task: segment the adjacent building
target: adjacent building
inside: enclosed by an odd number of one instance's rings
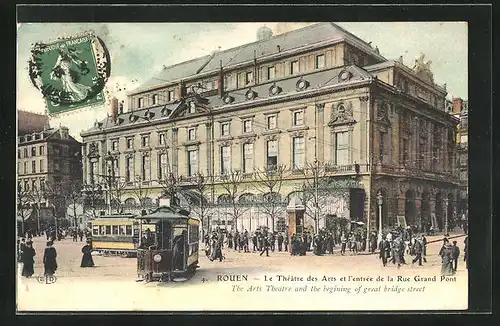
[[[422,55],[410,69],[401,60],[391,61],[380,55],[379,50],[334,23],[321,23],[275,36],[265,27],[258,30],[255,42],[168,67],[128,95],[126,110],[115,103],[108,117],[83,133],[84,181],[89,184],[96,181],[95,175],[110,175],[123,181],[124,185],[119,201],[132,207],[154,202],[162,193],[164,181],[172,173],[183,187],[193,187],[198,173],[205,175],[211,190],[207,195],[216,205],[209,215],[213,223],[250,230],[270,223],[265,198],[278,198],[284,208],[293,194],[300,194],[304,182],[313,178],[316,167],[322,167],[321,178],[331,181],[317,213],[311,208],[304,225],[313,225],[312,217],[316,216],[320,228],[335,216],[366,223],[370,229],[378,228],[380,219],[384,228],[404,224],[444,230],[453,217],[458,194],[459,179],[456,173],[456,126],[460,121],[445,111],[446,87],[435,84],[429,64]],[[255,170],[276,171],[280,165],[288,168],[276,193],[266,193],[255,179]],[[235,194],[230,194],[223,186],[224,177],[235,171],[241,174]],[[229,202],[233,195],[244,208],[236,223]],[[285,211],[281,210],[271,227],[281,229],[287,224]]]

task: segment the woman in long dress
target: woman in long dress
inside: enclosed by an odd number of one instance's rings
[[[22,254],[23,269],[22,270],[22,276],[29,278],[30,277],[34,274],[34,257],[36,254],[31,241],[28,241],[24,250]]]
[[[44,266],[44,275],[49,276],[55,275],[54,274],[57,269],[57,263],[56,259],[57,255],[56,249],[52,246],[54,242],[51,241],[47,242],[47,248],[45,248],[43,260]]]
[[[91,89],[91,87],[81,84],[76,81],[74,76],[76,72],[71,69],[73,63],[76,64],[83,74],[87,73],[88,69],[85,62],[78,58],[78,51],[70,49],[61,48],[59,51],[59,56],[53,69],[49,77],[54,80],[59,79],[62,84],[62,89],[66,92],[68,101],[79,102],[86,99]]]
[[[88,240],[87,243],[82,249],[83,256],[81,262],[81,266],[79,267],[95,267],[91,253],[92,251],[92,246],[90,245],[91,241]]]

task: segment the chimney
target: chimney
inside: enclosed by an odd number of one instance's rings
[[[222,99],[224,92],[224,76],[223,71],[222,60],[220,60],[220,69],[218,81],[218,94]]]
[[[175,88],[174,92],[174,96],[176,100],[178,100],[184,97],[186,92],[185,85],[183,81],[181,80],[177,87]]]
[[[462,109],[463,100],[459,97],[457,98],[453,98],[452,112],[455,113],[460,113]]]
[[[110,114],[113,121],[116,121],[116,118],[118,114],[118,99],[115,97],[113,97],[111,101],[111,110]]]

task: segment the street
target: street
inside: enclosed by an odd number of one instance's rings
[[[19,269],[17,286],[18,294],[18,310],[168,310],[200,311],[219,310],[374,310],[467,309],[467,286],[468,278],[463,259],[463,235],[450,241],[456,240],[461,252],[456,275],[440,280],[441,260],[438,254],[442,241],[430,243],[427,249],[427,263],[421,266],[411,264],[411,256],[405,255],[408,264],[402,266],[399,271],[393,263],[384,268],[377,254],[352,254],[347,251],[345,256],[340,256],[338,247],[334,255],[316,256],[309,252],[304,256],[292,256],[284,252],[270,252],[270,257],[261,256],[257,253],[239,253],[233,250],[223,250],[226,260],[210,262],[200,250],[199,269],[192,278],[184,282],[162,283],[153,282],[149,283],[137,282],[136,259],[132,258],[93,256],[96,268],[81,268],[80,264],[84,242],[73,242],[71,238],[55,242],[58,266],[56,283],[51,284],[39,283],[35,277],[43,274],[43,252],[46,241],[41,237],[34,239],[35,256],[35,275],[30,280],[20,276],[22,264],[18,264]],[[429,242],[440,237],[428,237]]]

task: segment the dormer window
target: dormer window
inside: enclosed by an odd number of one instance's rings
[[[142,97],[140,98],[138,98],[137,107],[140,108],[144,107],[144,98]]]
[[[152,104],[155,105],[159,103],[159,96],[158,94],[154,94],[152,98]]]
[[[274,79],[275,77],[275,67],[273,66],[267,68],[268,76],[268,80]]]
[[[169,91],[168,94],[168,98],[169,102],[172,101],[174,101],[175,97],[174,99],[174,91]]]
[[[189,114],[193,114],[196,113],[196,104],[193,100],[192,102],[189,102],[188,107],[188,112]]]
[[[325,67],[325,55],[323,54],[319,55],[317,55],[315,59],[315,68],[317,69],[321,69]]]
[[[253,83],[253,72],[251,71],[245,73],[245,84],[247,85]]]
[[[296,61],[292,61],[290,65],[290,75],[293,75],[299,73],[299,63],[296,59]]]

